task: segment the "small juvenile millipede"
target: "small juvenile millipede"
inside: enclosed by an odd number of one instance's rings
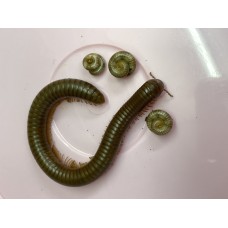
[[[116,52],[110,59],[108,63],[108,67],[111,74],[116,77],[118,78],[122,78],[130,75],[133,73],[136,67],[136,61],[134,57],[131,53],[124,51],[118,51],[120,52]]]
[[[87,55],[86,55],[83,60],[83,64],[84,68],[90,72],[90,74],[94,75],[95,76],[100,74],[104,71],[105,67],[105,61],[102,56],[96,53],[91,53]]]
[[[122,141],[125,132],[134,118],[149,104],[162,93],[164,89],[164,85],[162,81],[157,79],[151,79],[144,83],[120,109],[114,116],[106,130],[96,153],[92,159],[86,164],[79,167],[70,161],[70,165],[66,165],[57,152],[56,148],[51,144],[49,134],[50,117],[59,103],[64,100],[73,97],[79,98],[89,102],[89,103],[100,104],[105,101],[104,97],[98,89],[92,85],[84,81],[75,79],[63,79],[51,83],[42,89],[34,99],[29,112],[27,126],[28,139],[31,150],[37,162],[43,171],[51,178],[61,184],[71,186],[80,186],[88,184],[98,178],[108,168],[116,154]]]
[[[145,120],[149,129],[154,133],[158,135],[164,135],[171,131],[173,125],[173,121],[171,117],[166,111],[157,109],[159,110],[154,110],[151,112],[149,114],[146,118]]]

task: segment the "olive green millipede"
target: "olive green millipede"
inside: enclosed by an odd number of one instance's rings
[[[116,77],[118,78],[122,78],[130,75],[135,71],[136,67],[136,62],[135,58],[131,53],[124,51],[118,51],[120,52],[116,52],[110,59],[108,63],[108,67],[111,74]]]
[[[154,133],[158,135],[164,135],[168,133],[169,133],[172,128],[173,124],[173,122],[172,118],[166,111],[158,109],[159,110],[154,110],[151,112],[149,114],[145,119],[146,122],[149,129]]]
[[[56,153],[48,138],[48,120],[55,107],[63,100],[72,97],[80,98],[92,103],[99,104],[105,102],[104,97],[98,89],[89,83],[78,79],[63,79],[51,83],[44,87],[38,94],[33,101],[28,115],[27,128],[28,139],[30,147],[35,159],[43,171],[52,179],[61,184],[71,186],[80,186],[88,184],[98,178],[108,168],[116,154],[123,138],[125,132],[134,118],[152,101],[160,95],[164,89],[164,85],[163,82],[157,79],[152,79],[145,82],[117,112],[112,119],[105,132],[95,156],[86,164],[80,167],[70,166],[66,166]]]
[[[87,55],[86,55],[83,60],[83,64],[84,68],[90,72],[90,74],[94,75],[95,76],[100,74],[104,71],[105,67],[105,61],[102,56],[96,53],[91,53]]]

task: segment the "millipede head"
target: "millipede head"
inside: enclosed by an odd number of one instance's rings
[[[156,80],[161,81],[157,83],[160,84],[158,83],[162,84],[160,83],[164,84],[162,85],[163,87],[163,91],[164,91],[171,97],[173,97],[172,93],[171,95],[170,93],[166,88],[165,90],[164,83],[160,80],[155,78],[155,77],[150,71],[149,75],[150,73],[150,76]]]

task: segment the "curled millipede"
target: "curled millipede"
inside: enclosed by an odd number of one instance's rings
[[[105,62],[102,56],[96,53],[91,53],[87,55],[86,55],[83,60],[83,64],[84,68],[90,72],[90,74],[95,75],[95,76],[100,74],[104,71],[105,67]]]
[[[173,121],[171,117],[166,111],[160,110],[153,110],[153,111],[149,113],[145,120],[149,129],[153,132],[158,135],[164,135],[168,133],[171,130],[173,125]]]
[[[108,63],[108,67],[111,74],[116,77],[119,78],[125,77],[131,75],[134,71],[136,67],[136,61],[134,57],[131,53],[124,51],[120,51],[116,53],[110,58],[110,59]]]
[[[55,108],[61,101],[70,97],[77,97],[99,105],[104,102],[104,97],[101,92],[92,85],[84,81],[75,79],[63,79],[51,83],[42,89],[34,99],[30,108],[27,125],[27,130],[29,145],[35,159],[43,171],[52,179],[61,184],[71,186],[80,186],[88,184],[98,178],[109,167],[115,156],[122,141],[125,132],[133,120],[149,103],[160,95],[164,89],[162,81],[155,79],[147,80],[119,110],[114,116],[107,128],[104,134],[98,149],[96,153],[89,162],[78,166],[74,161],[68,160],[64,162],[51,141],[49,134],[50,121],[49,118],[53,113]]]

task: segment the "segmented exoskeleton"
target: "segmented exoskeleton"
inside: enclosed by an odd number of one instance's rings
[[[149,114],[145,119],[146,122],[149,129],[154,133],[158,135],[164,135],[171,131],[173,125],[173,121],[171,117],[166,111],[162,110],[153,110],[153,111],[149,113]]]
[[[110,59],[108,63],[108,67],[111,74],[116,77],[118,78],[122,78],[131,75],[134,71],[136,67],[136,61],[134,57],[131,53],[124,51],[120,51],[116,53],[115,53]]]
[[[48,129],[49,117],[56,105],[62,100],[67,99],[70,97],[77,97],[96,104],[100,104],[104,102],[104,97],[101,92],[92,85],[84,81],[75,79],[63,79],[51,83],[42,89],[35,98],[32,104],[29,112],[27,129],[28,135],[28,139],[31,150],[37,162],[43,171],[51,178],[59,183],[70,186],[79,186],[87,184],[95,180],[108,168],[116,154],[123,138],[125,132],[134,118],[152,101],[160,95],[164,89],[162,81],[155,79],[149,80],[142,85],[120,109],[114,116],[107,128],[102,139],[98,149],[95,155],[88,163],[83,166],[77,167],[71,162],[71,166],[66,166],[56,153],[48,138]]]
[[[104,71],[105,67],[105,61],[102,56],[96,53],[91,53],[87,55],[86,55],[83,60],[83,64],[84,68],[90,72],[90,74],[94,75],[95,76],[100,74]]]

